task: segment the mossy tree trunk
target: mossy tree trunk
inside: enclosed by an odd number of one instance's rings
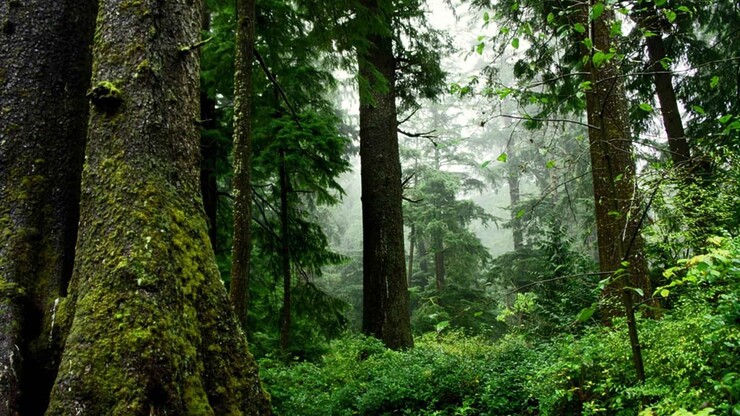
[[[252,129],[251,123],[252,89],[252,66],[254,59],[255,29],[255,0],[237,0],[237,21],[235,66],[234,141],[234,176],[233,180],[234,204],[234,237],[233,241],[230,298],[242,327],[246,329],[248,310],[249,282],[251,247],[252,194],[251,187]]]
[[[79,185],[84,151],[87,104],[86,94],[90,77],[90,46],[92,42],[97,1],[85,0],[43,1],[0,1],[0,194],[0,415],[38,415],[44,413],[59,361],[64,334],[57,324],[57,307],[65,295],[72,271],[78,219]]]
[[[208,236],[199,187],[198,86],[198,52],[189,47],[199,42],[201,4],[188,0],[127,1],[101,0],[93,51],[92,104],[82,182],[79,235],[69,296],[57,312],[57,319],[69,325],[69,333],[46,415],[201,415],[270,414],[269,406],[259,382],[257,370],[221,283]]]
[[[408,289],[406,280],[402,209],[402,189],[397,127],[397,116],[394,85],[395,60],[393,55],[392,40],[388,33],[391,26],[391,11],[380,7],[378,0],[361,0],[361,4],[371,24],[367,36],[368,45],[358,52],[359,74],[364,86],[360,93],[360,143],[363,222],[363,331],[380,339],[390,348],[407,348],[413,346],[410,326]]]
[[[642,212],[636,182],[636,166],[633,152],[632,135],[629,123],[627,99],[622,75],[616,62],[606,60],[595,65],[592,58],[588,66],[592,88],[587,94],[587,109],[594,194],[600,270],[611,275],[611,282],[607,288],[602,314],[607,321],[620,312],[618,307],[620,299],[627,319],[635,369],[639,380],[644,381],[643,361],[635,323],[634,305],[637,298],[635,288],[641,289],[644,295],[650,296],[652,292],[647,265],[643,251],[643,241],[640,231]],[[610,31],[613,11],[605,11],[600,18],[590,22],[587,16],[595,0],[581,5],[579,16],[583,25],[589,27],[594,51],[609,51],[612,46]]]

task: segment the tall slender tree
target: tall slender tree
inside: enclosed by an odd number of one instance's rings
[[[250,262],[252,242],[251,237],[252,209],[251,173],[252,143],[251,111],[252,101],[252,65],[254,58],[255,36],[255,0],[237,0],[237,20],[234,89],[235,102],[234,121],[234,176],[233,183],[234,205],[234,232],[230,292],[230,298],[242,327],[246,329],[248,309]]]
[[[56,321],[60,300],[66,295],[74,258],[78,219],[79,183],[82,167],[88,106],[86,97],[90,76],[90,46],[92,42],[97,1],[52,1],[0,1],[0,209],[0,415],[38,415],[44,412],[55,375],[65,334]]]
[[[269,414],[269,404],[262,391],[254,363],[230,306],[218,273],[209,241],[199,189],[198,154],[198,56],[201,8],[200,1],[170,0],[155,2],[123,2],[104,0],[99,3],[98,23],[93,51],[92,105],[82,182],[79,237],[69,296],[57,306],[56,321],[70,330],[46,415]]]

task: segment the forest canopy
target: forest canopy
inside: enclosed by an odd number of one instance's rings
[[[732,1],[323,0],[12,1],[0,4],[0,415],[595,415],[740,415],[740,35],[740,4]]]

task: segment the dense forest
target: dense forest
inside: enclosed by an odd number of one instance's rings
[[[0,0],[0,415],[740,415],[740,2],[725,0],[425,0]]]

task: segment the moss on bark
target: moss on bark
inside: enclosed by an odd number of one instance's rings
[[[198,55],[179,52],[178,45],[196,43],[199,34],[200,10],[198,3],[184,0],[101,2],[94,51],[94,85],[114,83],[121,101],[113,113],[103,106],[92,108],[82,183],[81,216],[75,268],[64,313],[73,313],[68,338],[47,415],[261,415],[270,413],[269,403],[259,384],[257,369],[228,302],[210,245],[199,190],[198,167],[198,128],[193,121],[198,115]]]

